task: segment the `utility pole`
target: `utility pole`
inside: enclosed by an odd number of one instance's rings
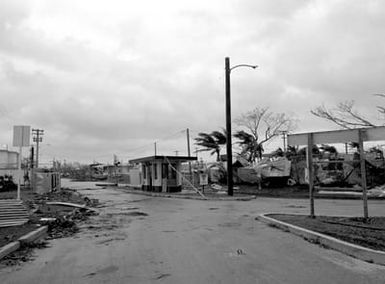
[[[188,157],[190,157],[191,156],[190,145],[189,128],[188,127],[186,130],[187,139],[187,143]],[[192,172],[191,163],[189,160],[189,174],[191,178],[192,176]]]
[[[40,167],[39,166],[39,143],[42,142],[42,137],[44,134],[44,130],[40,129],[32,129],[33,137],[33,141],[36,142],[36,168]]]
[[[233,181],[232,158],[232,144],[231,137],[232,139],[231,122],[231,103],[230,80],[230,71],[231,73],[230,65],[230,61],[229,57],[225,57],[225,85],[226,107],[226,138],[227,160],[227,177],[228,195],[233,197]]]
[[[157,155],[157,144],[158,143],[154,142],[154,146],[155,156]]]
[[[35,147],[31,146],[30,151],[30,167],[31,169],[34,168],[34,148]]]
[[[175,156],[178,156],[178,152],[180,151],[176,150],[173,152],[175,152]]]

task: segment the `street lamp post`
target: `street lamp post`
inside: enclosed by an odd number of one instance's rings
[[[230,74],[232,70],[238,67],[249,67],[254,69],[258,67],[257,65],[240,64],[232,67],[230,67],[230,61],[229,57],[225,57],[225,72],[226,106],[226,138],[227,160],[227,177],[228,195],[233,197],[233,180],[232,157],[232,147],[231,116],[231,101],[230,80]]]

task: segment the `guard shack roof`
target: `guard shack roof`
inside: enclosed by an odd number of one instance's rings
[[[163,161],[165,162],[170,161],[177,162],[175,161],[183,162],[192,161],[196,161],[197,159],[197,157],[179,156],[166,156],[154,155],[156,156],[151,156],[140,158],[135,159],[128,161],[131,163],[143,163],[148,162]]]

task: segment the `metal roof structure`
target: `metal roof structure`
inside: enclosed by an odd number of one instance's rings
[[[197,160],[197,157],[179,156],[168,156],[154,155],[156,156],[151,156],[129,160],[130,163],[140,163],[147,162],[162,161],[167,162],[167,160],[172,161],[178,161],[182,162],[193,161]]]

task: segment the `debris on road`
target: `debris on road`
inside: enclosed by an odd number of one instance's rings
[[[23,202],[29,213],[29,222],[23,226],[0,228],[0,245],[2,246],[16,240],[27,233],[31,232],[39,226],[48,225],[48,240],[58,238],[68,237],[79,231],[77,223],[85,221],[91,216],[97,214],[96,210],[90,207],[95,207],[99,205],[98,199],[92,199],[83,196],[74,190],[64,188],[58,191],[46,193],[41,195],[28,191],[24,191],[22,196]],[[30,244],[4,258],[0,264],[10,265],[19,264],[30,259],[30,255],[33,248],[42,248],[46,245],[36,244]]]
[[[32,243],[24,244],[20,249],[15,251],[1,259],[0,262],[0,267],[3,266],[9,266],[20,265],[25,262],[34,260],[33,259],[33,250],[36,248],[40,249],[49,247],[48,242],[43,241],[43,242]]]

